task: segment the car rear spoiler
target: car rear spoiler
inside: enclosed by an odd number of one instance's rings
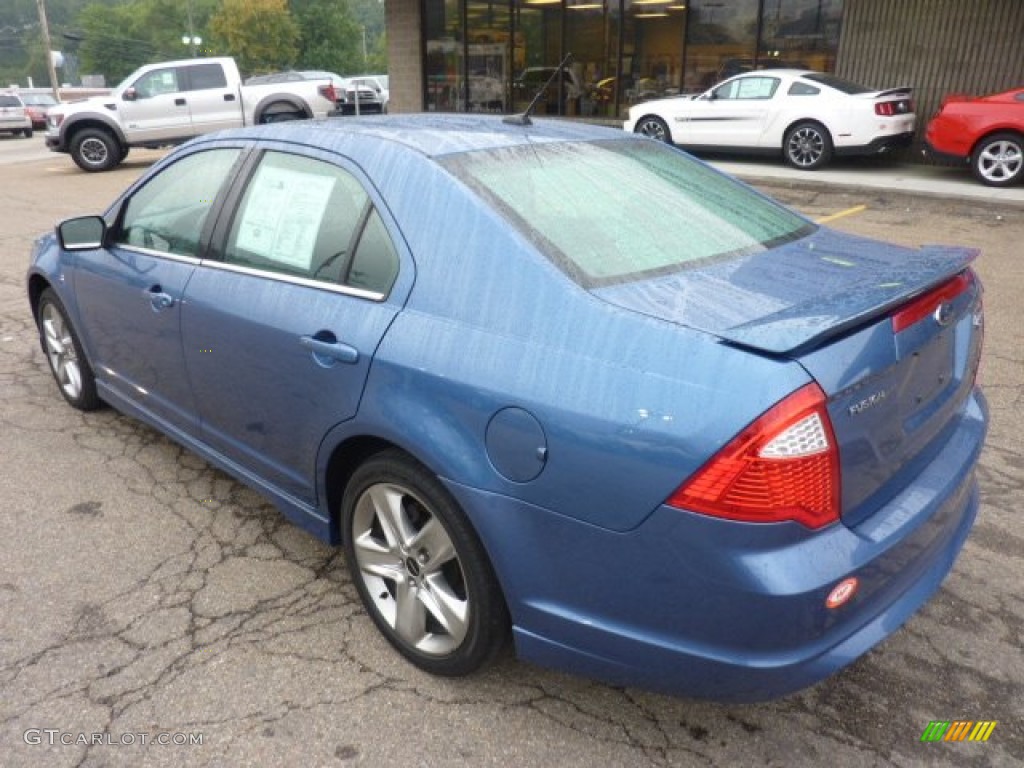
[[[913,92],[913,88],[908,86],[899,87],[883,90],[872,95],[876,98],[901,94],[905,94],[909,97]]]

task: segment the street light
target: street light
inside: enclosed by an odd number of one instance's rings
[[[192,57],[196,57],[197,53],[197,47],[202,44],[202,38],[198,36],[188,35],[183,35],[181,40],[184,45],[190,45],[191,49]]]

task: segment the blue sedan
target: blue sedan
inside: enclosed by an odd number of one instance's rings
[[[899,628],[939,587],[966,539],[980,505],[975,468],[987,428],[986,403],[975,382],[983,336],[981,289],[967,248],[900,248],[823,228],[673,148],[637,135],[563,122],[519,124],[496,117],[404,116],[248,128],[202,137],[168,154],[101,215],[67,220],[36,243],[26,286],[45,354],[65,401],[83,411],[107,404],[152,426],[271,499],[285,515],[321,539],[342,544],[354,584],[383,637],[416,666],[438,675],[467,675],[493,658],[511,639],[520,658],[612,682],[722,700],[758,700],[784,695],[835,673]]]

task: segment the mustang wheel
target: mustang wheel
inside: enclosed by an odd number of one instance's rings
[[[106,171],[118,164],[122,158],[122,153],[117,141],[108,131],[96,128],[87,128],[77,132],[72,140],[70,149],[73,160],[81,169],[90,172]]]
[[[641,119],[635,126],[635,132],[670,144],[672,143],[669,129],[666,123],[662,119],[655,116],[648,116]]]
[[[1024,178],[1024,136],[1014,133],[1006,132],[992,135],[983,140],[975,149],[971,157],[971,168],[976,178],[985,185],[999,187],[1012,185]]]
[[[42,347],[61,392],[69,404],[82,411],[96,410],[102,404],[97,394],[93,373],[83,353],[78,339],[56,294],[50,289],[46,289],[42,294],[39,302],[37,320]]]
[[[421,669],[434,674],[457,676],[471,673],[490,660],[503,646],[508,635],[509,620],[504,600],[483,547],[456,502],[433,474],[401,452],[389,451],[373,457],[356,470],[347,487],[342,504],[342,519],[347,563],[361,597],[375,624],[396,649]]]
[[[789,164],[797,168],[805,170],[814,170],[823,166],[831,159],[833,148],[830,135],[824,127],[818,123],[812,122],[804,122],[796,125],[788,131],[785,137],[783,147],[784,157]]]

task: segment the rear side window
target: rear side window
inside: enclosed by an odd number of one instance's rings
[[[726,259],[761,251],[803,236],[816,228],[812,223],[728,177],[661,143],[628,139],[585,143],[551,143],[463,153],[442,159],[444,165],[477,192],[580,285],[592,287],[678,271],[698,262]]]
[[[216,63],[192,66],[187,68],[189,79],[189,90],[200,90],[221,88],[226,87],[227,83],[223,69],[221,65]]]
[[[798,81],[792,83],[788,91],[788,95],[816,95],[820,93],[820,88]]]
[[[280,152],[266,152],[249,182],[232,224],[224,259],[227,263],[290,276],[347,286],[381,295],[389,291],[398,271],[398,257],[388,234],[361,183],[344,169],[323,161]]]
[[[114,238],[118,244],[184,256],[197,257],[202,232],[212,206],[240,153],[239,149],[217,149],[193,154],[167,167],[134,193],[126,205]]]
[[[824,73],[806,73],[802,75],[803,78],[832,88],[848,95],[854,95],[871,92],[871,89],[836,76]]]

